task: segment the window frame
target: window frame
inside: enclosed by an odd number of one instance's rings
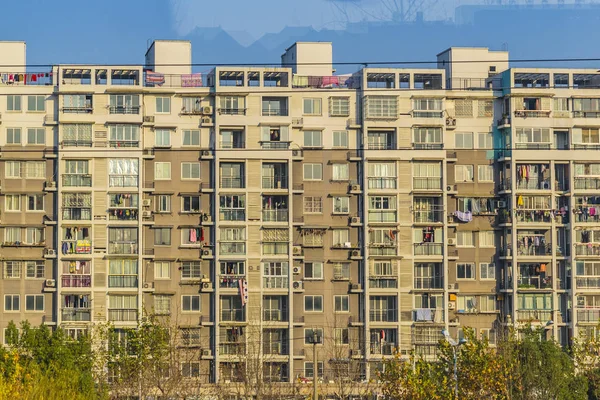
[[[456,279],[459,280],[475,280],[476,278],[476,268],[475,263],[467,262],[465,263],[457,263],[456,266]],[[462,265],[463,270],[463,274],[459,273]]]
[[[190,181],[196,181],[201,180],[201,162],[181,162],[181,180]],[[186,168],[187,167],[189,174],[188,178],[185,176]],[[197,176],[192,172],[196,172],[197,168]]]
[[[45,112],[45,100],[46,100],[44,95],[28,95],[27,98],[27,112],[33,112],[40,113]],[[32,103],[33,104],[33,108],[31,108]]]
[[[45,310],[45,296],[42,294],[26,294],[25,297],[25,312],[44,312]],[[33,306],[31,309],[29,306],[29,302],[32,297],[33,299]],[[41,309],[37,306],[40,306],[40,298],[41,300]]]
[[[303,270],[304,268],[303,274],[304,280],[324,280],[324,263],[320,261],[306,261],[308,262],[304,262],[304,263]],[[311,276],[307,276],[307,272],[308,270],[307,265],[310,264],[311,266]],[[315,266],[318,266],[317,271],[321,273],[316,276],[315,276]]]
[[[167,280],[171,279],[171,262],[169,261],[155,261],[153,262],[154,272],[154,279],[157,280]],[[166,275],[164,274],[166,271]],[[156,273],[159,272],[160,270],[160,273]]]
[[[199,294],[191,294],[187,295],[181,295],[181,311],[184,313],[194,313],[201,312],[202,309],[201,304],[201,295]],[[186,298],[189,303],[188,305],[190,309],[186,309]],[[195,304],[194,304],[197,300],[197,309],[198,310],[194,309]]]
[[[334,295],[334,313],[349,313],[350,311],[350,296],[348,295]]]
[[[156,114],[170,114],[171,112],[171,98],[166,96],[157,96],[155,99],[155,110]],[[166,99],[167,107],[167,111],[165,111],[165,101]],[[160,111],[159,108],[159,102],[160,104]]]
[[[170,180],[172,179],[171,168],[171,162],[155,162],[154,165],[154,179],[157,180]],[[159,175],[159,167],[161,167],[166,168],[168,165],[167,171],[162,171]],[[168,177],[165,176],[168,175]]]
[[[303,115],[312,116],[321,116],[323,112],[323,106],[322,108],[323,103],[321,98],[316,98],[312,97],[310,98],[303,98]],[[309,106],[310,110],[307,111],[307,103]]]
[[[323,295],[304,295],[303,302],[303,308],[305,313],[323,313],[324,309],[323,300]],[[320,300],[320,309],[318,308],[316,303],[315,302],[316,300]],[[312,304],[307,309],[307,301],[309,301],[309,299]]]

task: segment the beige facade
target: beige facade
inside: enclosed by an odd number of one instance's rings
[[[599,142],[600,93],[596,70],[507,69],[508,53],[454,47],[438,55],[439,69],[364,68],[348,76],[333,75],[331,43],[298,43],[286,50],[280,67],[218,67],[207,74],[192,74],[189,42],[156,41],[146,53],[147,67],[60,65],[46,71],[0,73],[0,160],[3,311],[0,329],[11,320],[59,326],[76,336],[98,322],[111,322],[118,328],[132,328],[145,313],[169,317],[201,355],[201,368],[210,382],[236,382],[245,355],[257,349],[270,379],[286,382],[312,377],[311,334],[316,328],[325,340],[318,348],[324,383],[333,385],[344,377],[362,383],[396,350],[407,356],[413,350],[432,358],[443,327],[458,337],[467,325],[494,342],[496,333],[508,324],[539,323],[564,344],[581,330],[593,329],[600,313],[597,259],[600,255],[600,167],[594,155]],[[346,359],[348,372],[341,378],[333,360]],[[16,59],[23,44],[0,61]],[[246,305],[240,293],[242,284],[249,289]]]

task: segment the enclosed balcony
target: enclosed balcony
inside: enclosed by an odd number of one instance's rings
[[[600,222],[600,197],[596,196],[577,196],[573,199],[575,200],[574,214],[575,222],[584,223],[596,223]]]
[[[92,187],[92,174],[62,174],[62,187]]]
[[[550,173],[551,171],[548,164],[517,164],[516,169],[517,189],[528,190],[551,190],[550,179]]]
[[[91,287],[91,261],[76,261],[63,261],[61,281],[61,286],[65,288],[87,288]]]
[[[523,290],[532,289],[552,289],[553,285],[553,279],[552,275],[551,264],[541,263],[519,263],[518,269],[519,271],[518,284],[518,288]]]
[[[90,295],[86,294],[82,295],[78,294],[69,294],[61,296],[61,311],[62,321],[69,322],[84,322],[91,321],[91,304]]]

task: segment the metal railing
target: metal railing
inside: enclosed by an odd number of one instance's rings
[[[574,184],[574,188],[577,190],[600,190],[600,178],[591,178],[579,177],[575,177]]]
[[[220,212],[220,219],[223,221],[244,221],[245,219],[245,210],[243,209],[221,209]]]
[[[222,309],[220,313],[221,321],[230,322],[245,322],[245,314],[244,309]]]
[[[368,189],[397,189],[397,177],[368,177]]]
[[[263,310],[263,321],[280,322],[286,322],[288,318],[287,310],[285,308],[283,309],[276,309],[278,310],[269,309]]]
[[[112,114],[139,114],[140,108],[140,106],[110,106],[109,109],[109,113]]]
[[[370,310],[369,315],[369,320],[372,322],[397,322],[398,318],[396,309],[390,309],[386,310]]]
[[[600,277],[576,277],[576,288],[579,289],[600,289]]]
[[[116,254],[131,255],[138,254],[138,242],[110,242],[108,248],[109,254]]]
[[[414,255],[441,256],[443,255],[443,243],[418,243],[414,245]]]
[[[414,289],[444,289],[443,282],[443,277],[414,277]]]
[[[542,118],[549,117],[551,113],[551,111],[547,110],[515,110],[515,117],[528,118]]]
[[[518,289],[552,289],[552,278],[551,276],[544,278],[540,276],[519,276],[518,279]]]
[[[289,278],[286,276],[276,277],[270,276],[272,277],[264,277],[263,280],[263,287],[266,289],[287,289],[289,286]]]
[[[108,317],[109,321],[125,321],[123,322],[132,321],[137,321],[138,317],[138,311],[135,309],[108,309]]]
[[[91,287],[91,275],[62,275],[61,280],[61,286],[64,287],[76,288],[85,287]]]
[[[413,177],[413,189],[418,190],[441,190],[442,186],[442,181],[441,177]]]
[[[552,311],[546,310],[517,310],[517,319],[521,321],[529,321],[533,320],[538,321],[548,321],[552,320]]]
[[[79,308],[63,307],[61,311],[62,315],[62,321],[75,322],[82,322],[91,321],[91,308]]]
[[[287,222],[289,219],[289,211],[286,209],[279,209],[277,210],[263,210],[262,213],[263,218],[263,222]]]
[[[578,322],[583,322],[598,323],[600,320],[600,309],[577,309],[577,318]]]
[[[576,255],[581,256],[600,256],[600,247],[598,243],[594,243],[594,245],[588,244],[575,244]]]
[[[414,223],[439,223],[444,222],[444,214],[443,210],[419,210],[414,212]]]
[[[246,108],[218,108],[217,110],[219,114],[224,115],[245,115],[246,113]]]
[[[92,187],[92,175],[88,174],[62,174],[62,186],[67,187]]]
[[[286,108],[270,109],[272,108],[263,108],[262,111],[262,115],[265,116],[288,116],[288,109]]]
[[[288,187],[288,177],[283,175],[278,176],[274,178],[268,177],[263,177],[262,180],[262,188],[265,189],[287,189]]]
[[[398,287],[398,280],[395,278],[375,278],[371,277],[369,280],[369,286],[370,288],[379,289],[397,289]]]
[[[138,288],[138,276],[114,275],[109,275],[108,280],[108,287],[113,288]]]
[[[244,178],[245,177],[242,176],[238,177],[221,177],[220,180],[220,188],[243,188],[244,186]]]

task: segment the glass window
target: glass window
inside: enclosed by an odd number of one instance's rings
[[[350,99],[347,97],[330,97],[330,108],[329,112],[332,117],[346,116],[346,117],[350,115]]]
[[[321,115],[321,99],[317,98],[305,98],[303,101],[303,114],[308,115]]]
[[[456,165],[455,168],[455,182],[473,182],[474,178],[474,166],[472,165]]]
[[[199,180],[200,178],[200,163],[198,162],[184,162],[181,164],[182,172],[182,176],[181,174],[182,179]]]
[[[307,196],[305,197],[304,198],[303,205],[303,209],[304,213],[322,213],[323,209],[322,202],[322,198],[320,197],[311,196]]]
[[[305,295],[304,298],[304,311],[307,312],[322,312],[323,310],[323,296],[319,295]]]
[[[182,212],[191,213],[195,213],[200,212],[200,207],[201,201],[200,196],[194,195],[185,195],[187,196],[182,196]]]
[[[304,176],[304,180],[312,180],[317,181],[322,180],[322,164],[310,163],[306,163],[308,164],[304,164],[303,168]]]
[[[167,295],[155,295],[154,298],[154,310],[155,314],[161,314],[166,315],[170,313],[171,309],[171,296]]]
[[[337,295],[335,296],[334,297],[334,308],[335,312],[349,312],[349,296],[347,295]]]
[[[171,273],[170,262],[166,261],[155,261],[154,264],[154,275],[155,279],[170,279],[171,275]]]
[[[155,165],[155,179],[158,180],[170,180],[171,178],[171,163],[169,162],[156,162]]]
[[[158,195],[157,197],[156,195],[157,201],[157,212],[165,212],[167,213],[171,211],[171,196],[169,195]]]
[[[478,168],[478,181],[481,182],[493,182],[493,165],[479,165]]]
[[[30,211],[44,211],[44,195],[38,194],[34,195],[28,195],[27,198],[27,210]]]
[[[4,309],[6,311],[20,311],[20,296],[18,295],[5,295],[4,298],[5,298]]]
[[[475,279],[475,265],[472,263],[458,263],[457,266],[457,279]]]
[[[490,132],[487,132],[483,133],[479,133],[478,136],[478,148],[481,149],[493,149],[493,134]]]
[[[19,95],[8,95],[7,98],[7,111],[20,111],[22,110],[21,101],[21,96]]]
[[[156,100],[156,113],[166,114],[170,113],[171,104],[171,100],[170,97],[157,97]]]
[[[171,145],[171,131],[167,129],[156,129],[155,132],[155,146],[158,147],[170,147]]]
[[[306,130],[308,131],[304,131],[304,147],[321,147],[322,145],[322,131],[316,130],[312,131]]]
[[[25,263],[26,269],[26,278],[35,279],[41,279],[45,277],[45,266],[43,261],[28,261]]]
[[[187,312],[198,312],[201,310],[200,301],[200,295],[183,295],[182,298],[182,311]]]
[[[185,146],[200,146],[200,130],[183,130],[182,135],[183,133],[183,141],[182,145]]]
[[[349,145],[348,131],[334,131],[333,134],[333,147],[342,148],[347,148]]]
[[[494,248],[495,246],[495,238],[494,231],[480,231],[479,234],[479,247],[489,247]]]
[[[181,279],[189,279],[200,278],[202,277],[201,270],[201,263],[198,261],[186,261],[182,262],[181,269]]]
[[[165,246],[171,245],[171,228],[155,228],[154,231],[154,245],[158,245]]]
[[[304,265],[304,278],[307,279],[318,280],[323,279],[323,263],[321,262],[305,262]]]
[[[21,209],[21,195],[17,194],[5,194],[5,211],[20,211]]]
[[[349,165],[347,164],[341,164],[337,163],[332,165],[332,180],[339,181],[349,180]]]
[[[458,149],[473,149],[473,133],[469,132],[456,132],[455,135],[455,148]]]
[[[28,100],[27,111],[30,112],[41,112],[45,110],[45,96],[41,95],[36,95],[38,96],[28,96]]]
[[[45,129],[43,128],[28,128],[27,133],[27,144],[34,145],[41,145],[45,144]]]
[[[488,279],[493,280],[496,278],[495,268],[495,264],[493,263],[480,263],[480,279],[484,280]]]
[[[333,199],[333,213],[338,214],[336,213],[343,214],[348,214],[349,212],[349,197],[343,196],[334,196]]]
[[[26,311],[44,311],[44,296],[42,295],[26,295]]]
[[[6,143],[9,144],[21,144],[21,128],[7,128],[7,132]]]
[[[470,247],[474,246],[474,232],[470,231],[460,231],[456,233],[457,242],[457,246],[462,247]]]
[[[312,340],[315,333],[317,334],[317,336],[321,338],[322,341],[323,337],[323,329],[321,328],[305,328],[304,331],[305,344],[312,344]],[[321,366],[319,363],[319,368],[321,371]]]

